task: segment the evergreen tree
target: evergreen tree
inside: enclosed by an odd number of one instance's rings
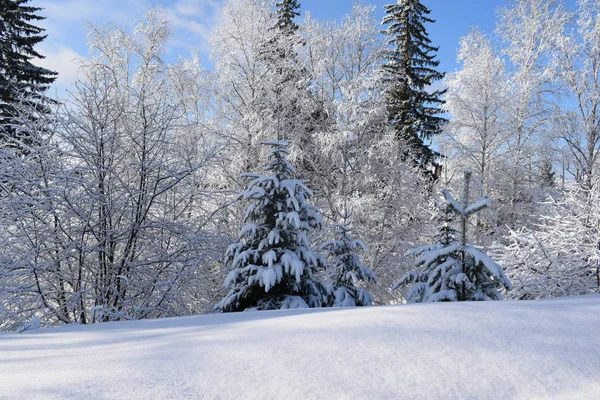
[[[0,0],[0,135],[3,142],[16,140],[18,147],[24,148],[32,141],[31,137],[21,137],[24,130],[18,130],[11,126],[12,119],[25,108],[34,110],[28,113],[28,118],[34,119],[36,113],[48,113],[48,100],[43,93],[56,78],[57,74],[49,70],[31,64],[33,58],[45,58],[33,48],[45,39],[44,30],[30,23],[45,19],[36,14],[42,8],[25,5],[30,0]]]
[[[276,3],[275,25],[270,28],[271,35],[265,44],[262,53],[267,69],[266,89],[269,94],[266,99],[266,109],[271,110],[275,130],[278,140],[286,140],[293,139],[285,137],[285,132],[301,132],[298,126],[302,124],[300,112],[301,82],[305,73],[299,61],[296,46],[302,43],[297,33],[299,27],[293,19],[300,14],[298,0],[283,0]]]
[[[360,282],[375,282],[375,276],[372,270],[362,264],[359,254],[360,251],[366,251],[367,247],[362,240],[352,238],[352,230],[349,226],[345,224],[346,217],[343,224],[336,224],[335,228],[337,232],[337,236],[335,240],[328,241],[322,245],[322,249],[327,250],[330,261],[330,265],[333,269],[333,292],[332,305],[338,307],[368,306],[372,304],[372,297],[365,289],[355,286]]]
[[[245,217],[245,226],[240,230],[239,241],[230,245],[226,253],[226,264],[232,268],[226,279],[226,287],[230,288],[229,294],[215,307],[224,312],[241,311],[249,309],[259,310],[316,307],[326,306],[328,293],[325,285],[313,277],[314,273],[325,266],[324,259],[310,249],[308,234],[321,227],[321,217],[316,209],[307,202],[312,194],[303,181],[295,178],[295,170],[287,160],[287,142],[277,141],[264,143],[273,147],[269,155],[270,161],[266,169],[270,174],[242,174],[251,181],[238,198],[252,200]]]
[[[300,15],[299,11],[300,6],[297,0],[283,0],[276,3],[277,13],[277,27],[279,31],[283,33],[288,35],[293,34],[298,30],[298,25],[294,22],[294,18]]]
[[[282,0],[277,2],[274,17],[275,23],[270,29],[271,36],[264,46],[263,54],[266,65],[266,77],[267,91],[265,109],[269,111],[272,119],[273,129],[278,140],[286,140],[290,142],[290,153],[294,155],[299,172],[310,180],[317,177],[319,172],[315,139],[315,133],[322,130],[326,112],[323,105],[315,100],[315,93],[309,93],[310,77],[297,52],[306,44],[299,33],[300,27],[294,20],[300,15],[300,5],[298,0]],[[293,136],[285,133],[293,131]]]
[[[509,291],[512,282],[505,276],[503,269],[488,256],[474,246],[467,244],[467,220],[469,216],[489,206],[490,200],[485,196],[474,204],[468,204],[471,171],[467,169],[465,173],[463,204],[459,204],[446,189],[443,190],[444,200],[440,207],[440,220],[441,224],[436,244],[419,247],[413,250],[410,254],[417,257],[415,264],[423,270],[409,273],[395,285],[395,289],[402,285],[413,284],[409,293],[409,302],[463,301],[482,300],[497,300],[503,298],[499,290],[502,286]],[[459,216],[461,224],[461,237],[459,242],[455,238],[457,230],[450,225],[454,216]]]
[[[547,159],[542,159],[539,166],[540,184],[542,188],[550,188],[554,187],[556,183],[555,180],[555,173],[552,166],[551,162]]]
[[[439,48],[432,46],[424,24],[436,22],[429,18],[430,10],[422,4],[420,0],[398,0],[397,4],[384,5],[386,13],[382,23],[389,26],[382,32],[386,35],[388,48],[384,55],[386,61],[383,66],[384,80],[387,86],[387,105],[389,122],[395,127],[397,137],[409,146],[405,156],[424,168],[429,169],[434,162],[434,153],[424,141],[441,132],[445,119],[439,115],[442,111],[441,106],[444,102],[441,98],[445,90],[430,91],[429,86],[443,78],[444,74],[435,69],[440,63],[434,58]]]

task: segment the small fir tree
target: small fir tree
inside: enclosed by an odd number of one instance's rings
[[[467,221],[470,216],[489,206],[490,202],[486,195],[474,204],[469,204],[469,188],[471,171],[467,169],[465,175],[463,198],[463,203],[459,204],[452,196],[447,189],[443,190],[444,201],[440,206],[440,217],[441,227],[435,244],[414,249],[410,254],[416,257],[415,266],[423,268],[419,271],[410,272],[397,283],[395,288],[404,285],[412,285],[409,295],[409,302],[467,301],[482,300],[500,300],[502,296],[498,289],[502,287],[509,291],[511,287],[511,282],[505,275],[503,269],[488,256],[472,245],[467,244]],[[455,239],[456,231],[451,225],[453,215],[460,219],[461,226],[459,242]]]
[[[332,306],[339,307],[368,306],[372,304],[372,298],[368,291],[363,288],[355,286],[361,282],[375,282],[375,276],[372,270],[362,264],[360,257],[359,252],[363,251],[367,251],[367,247],[362,240],[353,238],[351,233],[352,229],[346,224],[347,216],[342,224],[336,224],[334,228],[337,232],[337,236],[335,240],[328,241],[322,245],[322,249],[326,250],[328,254],[330,268],[333,269],[332,275],[333,285],[333,295],[331,301]]]
[[[226,264],[232,268],[226,279],[225,286],[231,290],[215,308],[223,312],[242,311],[250,309],[260,310],[317,307],[326,306],[328,295],[326,284],[314,278],[314,274],[326,266],[322,257],[311,250],[307,234],[321,227],[321,218],[317,209],[308,203],[312,194],[303,181],[295,178],[295,168],[286,160],[288,142],[277,141],[264,143],[273,147],[269,155],[270,162],[266,168],[269,174],[242,174],[250,180],[247,189],[240,194],[238,198],[252,200],[245,217],[245,224],[239,235],[239,241],[229,246],[226,253]]]
[[[56,79],[57,73],[34,65],[31,61],[36,58],[45,58],[35,50],[35,46],[45,39],[44,29],[35,26],[30,22],[44,20],[37,13],[41,8],[26,5],[30,0],[0,0],[0,141],[9,142],[25,151],[33,138],[24,135],[24,130],[14,128],[14,119],[26,117],[17,114],[25,108],[35,110],[27,114],[27,118],[36,119],[36,114],[48,112],[48,100],[44,94],[47,89]]]
[[[435,58],[439,48],[432,46],[424,24],[436,22],[428,16],[431,11],[418,0],[398,0],[397,4],[384,5],[386,15],[381,23],[389,26],[383,32],[387,38],[388,49],[383,57],[387,60],[383,65],[384,80],[387,85],[387,107],[389,120],[395,129],[397,137],[408,145],[409,149],[405,155],[410,158],[418,165],[428,170],[433,165],[435,154],[424,141],[440,133],[446,120],[440,116],[444,102],[441,98],[445,90],[430,91],[430,86],[436,81],[443,79],[444,74],[435,69],[440,63]]]
[[[542,159],[540,162],[539,168],[540,184],[542,188],[551,188],[555,187],[556,182],[555,181],[555,173],[553,169],[552,164],[548,159]]]

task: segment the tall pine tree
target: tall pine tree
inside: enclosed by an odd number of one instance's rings
[[[299,84],[302,80],[304,72],[299,62],[296,47],[301,41],[297,34],[299,27],[293,19],[300,14],[298,0],[283,0],[276,3],[275,25],[270,28],[271,36],[265,44],[262,52],[267,69],[267,78],[266,82],[271,95],[265,100],[269,101],[265,107],[271,111],[275,130],[278,140],[289,140],[293,138],[285,137],[285,132],[301,132],[298,126],[302,124],[299,106],[301,89]]]
[[[44,93],[56,78],[57,73],[31,64],[34,58],[45,58],[33,48],[45,39],[44,30],[32,24],[33,21],[39,21],[45,19],[37,14],[42,8],[25,5],[31,0],[0,0],[0,137],[2,142],[16,141],[12,144],[24,149],[32,142],[32,137],[21,137],[26,130],[16,129],[10,124],[18,113],[22,122],[24,118],[35,118],[37,113],[48,113],[48,100]],[[27,116],[23,115],[23,104],[28,109]]]
[[[395,129],[398,138],[408,145],[406,156],[425,169],[431,168],[435,154],[428,146],[425,141],[440,133],[446,120],[441,116],[443,101],[441,97],[446,90],[431,91],[430,87],[434,82],[442,79],[445,75],[435,69],[440,63],[434,58],[439,48],[432,46],[424,24],[436,22],[428,16],[431,11],[418,0],[398,0],[397,4],[392,4],[384,6],[387,15],[383,19],[382,24],[389,26],[383,32],[387,38],[388,49],[383,57],[387,60],[383,66],[384,80],[387,87],[387,105],[389,120]]]
[[[290,151],[295,157],[299,172],[310,179],[318,174],[316,145],[314,139],[315,132],[321,130],[325,113],[323,105],[316,101],[314,94],[309,93],[310,77],[297,52],[306,44],[299,33],[300,27],[294,20],[300,15],[300,4],[298,0],[282,0],[275,3],[274,25],[270,29],[270,36],[264,47],[263,54],[267,69],[265,82],[268,86],[265,109],[270,111],[274,130],[278,140],[286,140],[290,142]]]
[[[239,199],[251,200],[245,219],[245,224],[239,235],[239,241],[230,245],[226,253],[226,264],[232,268],[226,279],[226,285],[230,290],[226,296],[216,307],[219,311],[228,312],[236,311],[318,307],[327,305],[329,293],[325,284],[314,278],[314,274],[325,267],[325,262],[322,257],[312,251],[308,239],[308,233],[321,227],[321,217],[316,209],[308,203],[311,193],[304,181],[296,179],[294,167],[287,161],[287,142],[276,141],[264,143],[273,147],[269,155],[270,161],[266,169],[267,174],[244,174],[250,181],[246,190],[240,194]]]

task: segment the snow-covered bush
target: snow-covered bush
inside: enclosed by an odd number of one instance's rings
[[[581,295],[597,292],[600,286],[600,262],[599,229],[600,201],[598,187],[594,186],[591,190],[585,190],[574,184],[563,193],[563,198],[556,200],[551,199],[539,205],[542,214],[536,224],[516,230],[510,230],[503,240],[494,247],[494,255],[506,268],[507,274],[514,283],[514,289],[508,294],[508,298],[521,299],[535,299]]]

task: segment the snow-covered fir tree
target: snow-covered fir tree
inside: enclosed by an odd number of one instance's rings
[[[503,299],[499,289],[504,288],[509,291],[512,283],[505,275],[502,267],[474,246],[467,243],[467,223],[468,217],[489,206],[490,200],[485,196],[473,204],[469,204],[469,185],[472,172],[466,168],[463,192],[463,200],[462,205],[454,199],[448,190],[443,190],[444,200],[440,207],[441,211],[440,219],[442,223],[436,244],[416,248],[410,253],[416,257],[415,266],[423,268],[418,271],[409,273],[398,282],[396,287],[408,284],[413,284],[408,297],[410,302],[467,301],[496,300]],[[457,216],[460,220],[461,225],[459,242],[455,239],[456,230],[451,227],[452,215]]]
[[[312,250],[309,243],[308,233],[321,227],[321,218],[317,209],[308,203],[312,193],[303,180],[296,179],[295,169],[287,160],[287,142],[283,141],[265,142],[272,147],[266,169],[267,174],[243,173],[250,181],[246,189],[239,195],[239,199],[251,200],[245,219],[245,224],[239,233],[239,241],[230,245],[225,256],[226,264],[232,268],[226,279],[225,285],[229,288],[229,292],[216,308],[222,312],[242,311],[250,309],[259,310],[318,307],[325,306],[328,301],[328,293],[326,284],[314,278],[316,271],[325,267],[325,260]]]
[[[449,290],[445,275],[450,266],[460,265],[460,256],[456,245],[455,247],[457,230],[451,226],[454,215],[448,203],[443,199],[437,206],[439,210],[438,220],[440,224],[439,227],[439,233],[435,236],[436,243],[432,245],[424,246],[419,247],[409,252],[409,255],[418,257],[415,265],[424,267],[423,270],[409,272],[405,276],[395,287],[396,288],[402,285],[413,284],[408,296],[410,302],[416,302],[452,300],[445,297],[449,295]],[[438,252],[431,261],[427,263],[421,260],[421,255],[434,252]]]
[[[300,15],[299,10],[300,6],[296,0],[285,0],[276,2],[275,25],[270,28],[268,38],[263,45],[261,55],[266,68],[264,89],[269,97],[265,106],[269,111],[278,140],[291,140],[296,138],[285,137],[286,132],[300,132],[306,124],[303,120],[300,107],[303,94],[303,89],[299,82],[308,82],[307,76],[298,58],[297,47],[301,46],[302,42],[298,34],[299,25],[293,19]]]
[[[427,16],[432,12],[418,0],[399,0],[394,4],[384,5],[386,15],[381,23],[388,26],[384,32],[389,49],[384,56],[386,60],[382,67],[385,78],[388,84],[387,97],[389,120],[396,131],[397,137],[410,146],[409,156],[420,166],[427,167],[433,160],[434,153],[424,141],[440,133],[446,120],[441,116],[441,106],[444,102],[441,98],[445,90],[430,90],[431,85],[436,81],[443,79],[444,74],[435,69],[440,63],[435,58],[439,47],[432,46],[424,24],[436,22]]]
[[[352,228],[346,224],[349,215],[345,214],[344,223],[336,224],[335,228],[337,235],[335,239],[324,243],[321,247],[328,252],[329,265],[332,271],[331,275],[333,282],[333,295],[331,300],[334,307],[343,307],[368,306],[372,304],[372,298],[366,289],[356,286],[361,282],[375,282],[375,276],[372,270],[362,264],[359,253],[362,251],[367,251],[367,247],[362,240],[353,238],[352,233]]]

